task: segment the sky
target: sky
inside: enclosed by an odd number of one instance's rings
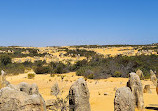
[[[80,45],[97,45],[129,44],[143,44],[158,43],[158,0],[0,0],[0,46],[33,46],[37,47],[50,46],[57,46]]]

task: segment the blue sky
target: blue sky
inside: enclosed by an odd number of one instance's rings
[[[21,46],[52,46],[56,45],[61,46],[69,45],[92,44],[98,44],[102,45],[113,44],[145,44],[158,42],[158,0],[0,0],[0,46],[20,45]]]

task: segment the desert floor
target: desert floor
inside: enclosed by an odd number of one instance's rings
[[[113,111],[114,109],[114,101],[115,93],[114,89],[115,87],[119,88],[125,86],[126,86],[126,82],[128,81],[128,78],[107,78],[109,79],[93,80],[87,80],[87,84],[90,92],[90,100],[91,110],[94,111]],[[70,73],[64,74],[65,76],[63,82],[61,79],[60,75],[58,76],[52,77],[51,78],[49,74],[45,75],[36,75],[34,79],[27,79],[27,74],[22,74],[15,76],[8,76],[7,79],[11,84],[19,84],[20,82],[35,83],[37,84],[39,88],[39,92],[41,93],[45,100],[54,99],[55,97],[51,95],[50,94],[51,86],[52,88],[53,84],[57,82],[62,90],[64,92],[59,95],[61,97],[66,97],[68,94],[70,86],[79,78],[83,78],[82,77],[76,76],[74,71]],[[158,96],[156,93],[155,87],[150,80],[146,81],[143,80],[142,83],[144,88],[144,85],[150,84],[151,90],[153,92],[149,94],[145,93],[144,94],[144,101],[145,107],[149,108],[144,110],[147,111],[157,111],[158,109]],[[104,95],[104,93],[107,93],[107,95]]]

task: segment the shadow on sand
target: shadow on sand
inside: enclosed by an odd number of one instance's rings
[[[158,111],[158,104],[151,104],[147,107],[144,108],[146,109]]]
[[[145,109],[155,110],[158,111],[158,107],[145,107]]]

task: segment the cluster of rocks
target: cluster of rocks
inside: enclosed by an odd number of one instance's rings
[[[149,55],[156,54],[156,52],[152,50],[141,50],[136,53],[137,56],[142,55]]]
[[[80,78],[75,82],[73,83],[69,90],[69,96],[68,94],[69,100],[69,111],[91,111],[90,105],[89,101],[90,95],[87,85],[86,81],[82,78]],[[62,109],[65,107],[64,103],[62,103],[59,101],[52,99],[50,101],[49,99],[46,103],[46,107],[49,109],[53,109],[55,107],[60,107],[58,106],[54,106],[57,105],[53,103],[60,103],[60,105],[63,104],[63,106],[61,106],[61,110]],[[59,87],[57,83],[56,83],[52,86],[51,91],[51,95],[53,95],[57,97],[57,95],[58,95],[60,91]]]
[[[38,90],[38,86],[35,84],[28,84],[24,82],[21,83],[17,85],[7,84],[4,85],[6,86],[1,89],[0,90],[0,107],[1,111],[6,111],[10,110],[17,111],[46,111],[46,107],[54,106],[56,102],[56,100],[50,100],[46,103],[41,95]],[[135,108],[138,108],[139,110],[143,110],[144,108],[143,92],[146,93],[151,93],[150,86],[151,85],[145,85],[144,90],[141,82],[140,78],[144,79],[143,72],[140,70],[138,70],[137,73],[133,73],[133,72],[129,74],[129,79],[127,83],[127,86],[120,88],[115,88],[116,91],[114,101],[114,111],[135,111]],[[80,78],[74,83],[72,85],[69,90],[69,111],[91,111],[89,100],[90,96],[86,81],[84,79]],[[52,86],[51,93],[51,95],[55,95],[57,97],[58,93],[59,95],[60,90],[57,83]],[[157,80],[156,76],[152,70],[150,71],[151,75],[151,80],[154,84]],[[3,81],[5,81],[4,76],[5,74],[3,70],[1,76],[2,78],[3,76]]]
[[[135,51],[134,50],[130,50],[126,52],[123,52],[121,55],[133,56],[138,55],[136,56],[143,55],[148,55],[157,54],[155,51],[151,50],[142,50],[135,53]],[[120,50],[120,51],[124,51],[122,50],[124,49]],[[119,55],[121,54],[116,54]]]
[[[8,50],[6,51],[0,50],[0,53],[14,53],[14,51],[12,50]]]
[[[46,111],[46,105],[44,100],[40,93],[38,92],[38,88],[36,84],[28,84],[23,82],[17,85],[15,85],[9,84],[9,85],[5,87],[0,90],[0,107],[1,111]]]
[[[115,94],[114,105],[114,111],[135,111],[135,107],[136,107],[141,110],[145,109],[144,108],[143,92],[143,89],[142,84],[138,75],[137,74],[132,72],[132,73],[129,74],[129,79],[127,83],[127,86],[122,88],[117,89]]]
[[[121,55],[126,55],[131,56],[135,55],[135,54],[134,50],[130,50],[126,52],[121,53],[123,54]]]
[[[54,108],[57,102],[58,101],[51,99],[53,100],[48,100],[46,103],[38,90],[38,86],[35,84],[30,84],[23,82],[17,85],[7,84],[6,85],[6,86],[0,89],[0,111],[46,111],[47,108],[53,106]],[[69,94],[69,111],[91,111],[89,100],[90,94],[85,80],[81,78],[80,78],[70,87]],[[53,85],[51,91],[51,95],[57,96],[59,94],[60,90],[57,83]],[[2,76],[4,75],[3,73]]]
[[[143,96],[143,92],[146,93],[151,93],[150,86],[151,85],[145,85],[144,88],[144,90],[141,82],[142,79],[143,81],[144,77],[143,72],[139,69],[135,72],[137,73],[133,73],[133,72],[129,74],[129,79],[127,83],[127,86],[125,87],[119,88],[116,90],[114,102],[114,110],[117,111],[135,111],[135,108],[138,108],[140,110],[144,110],[144,103]],[[150,79],[153,83],[156,86],[157,86],[157,78],[155,74],[151,69],[150,71]],[[158,87],[156,87],[156,88],[157,94],[158,92]]]

